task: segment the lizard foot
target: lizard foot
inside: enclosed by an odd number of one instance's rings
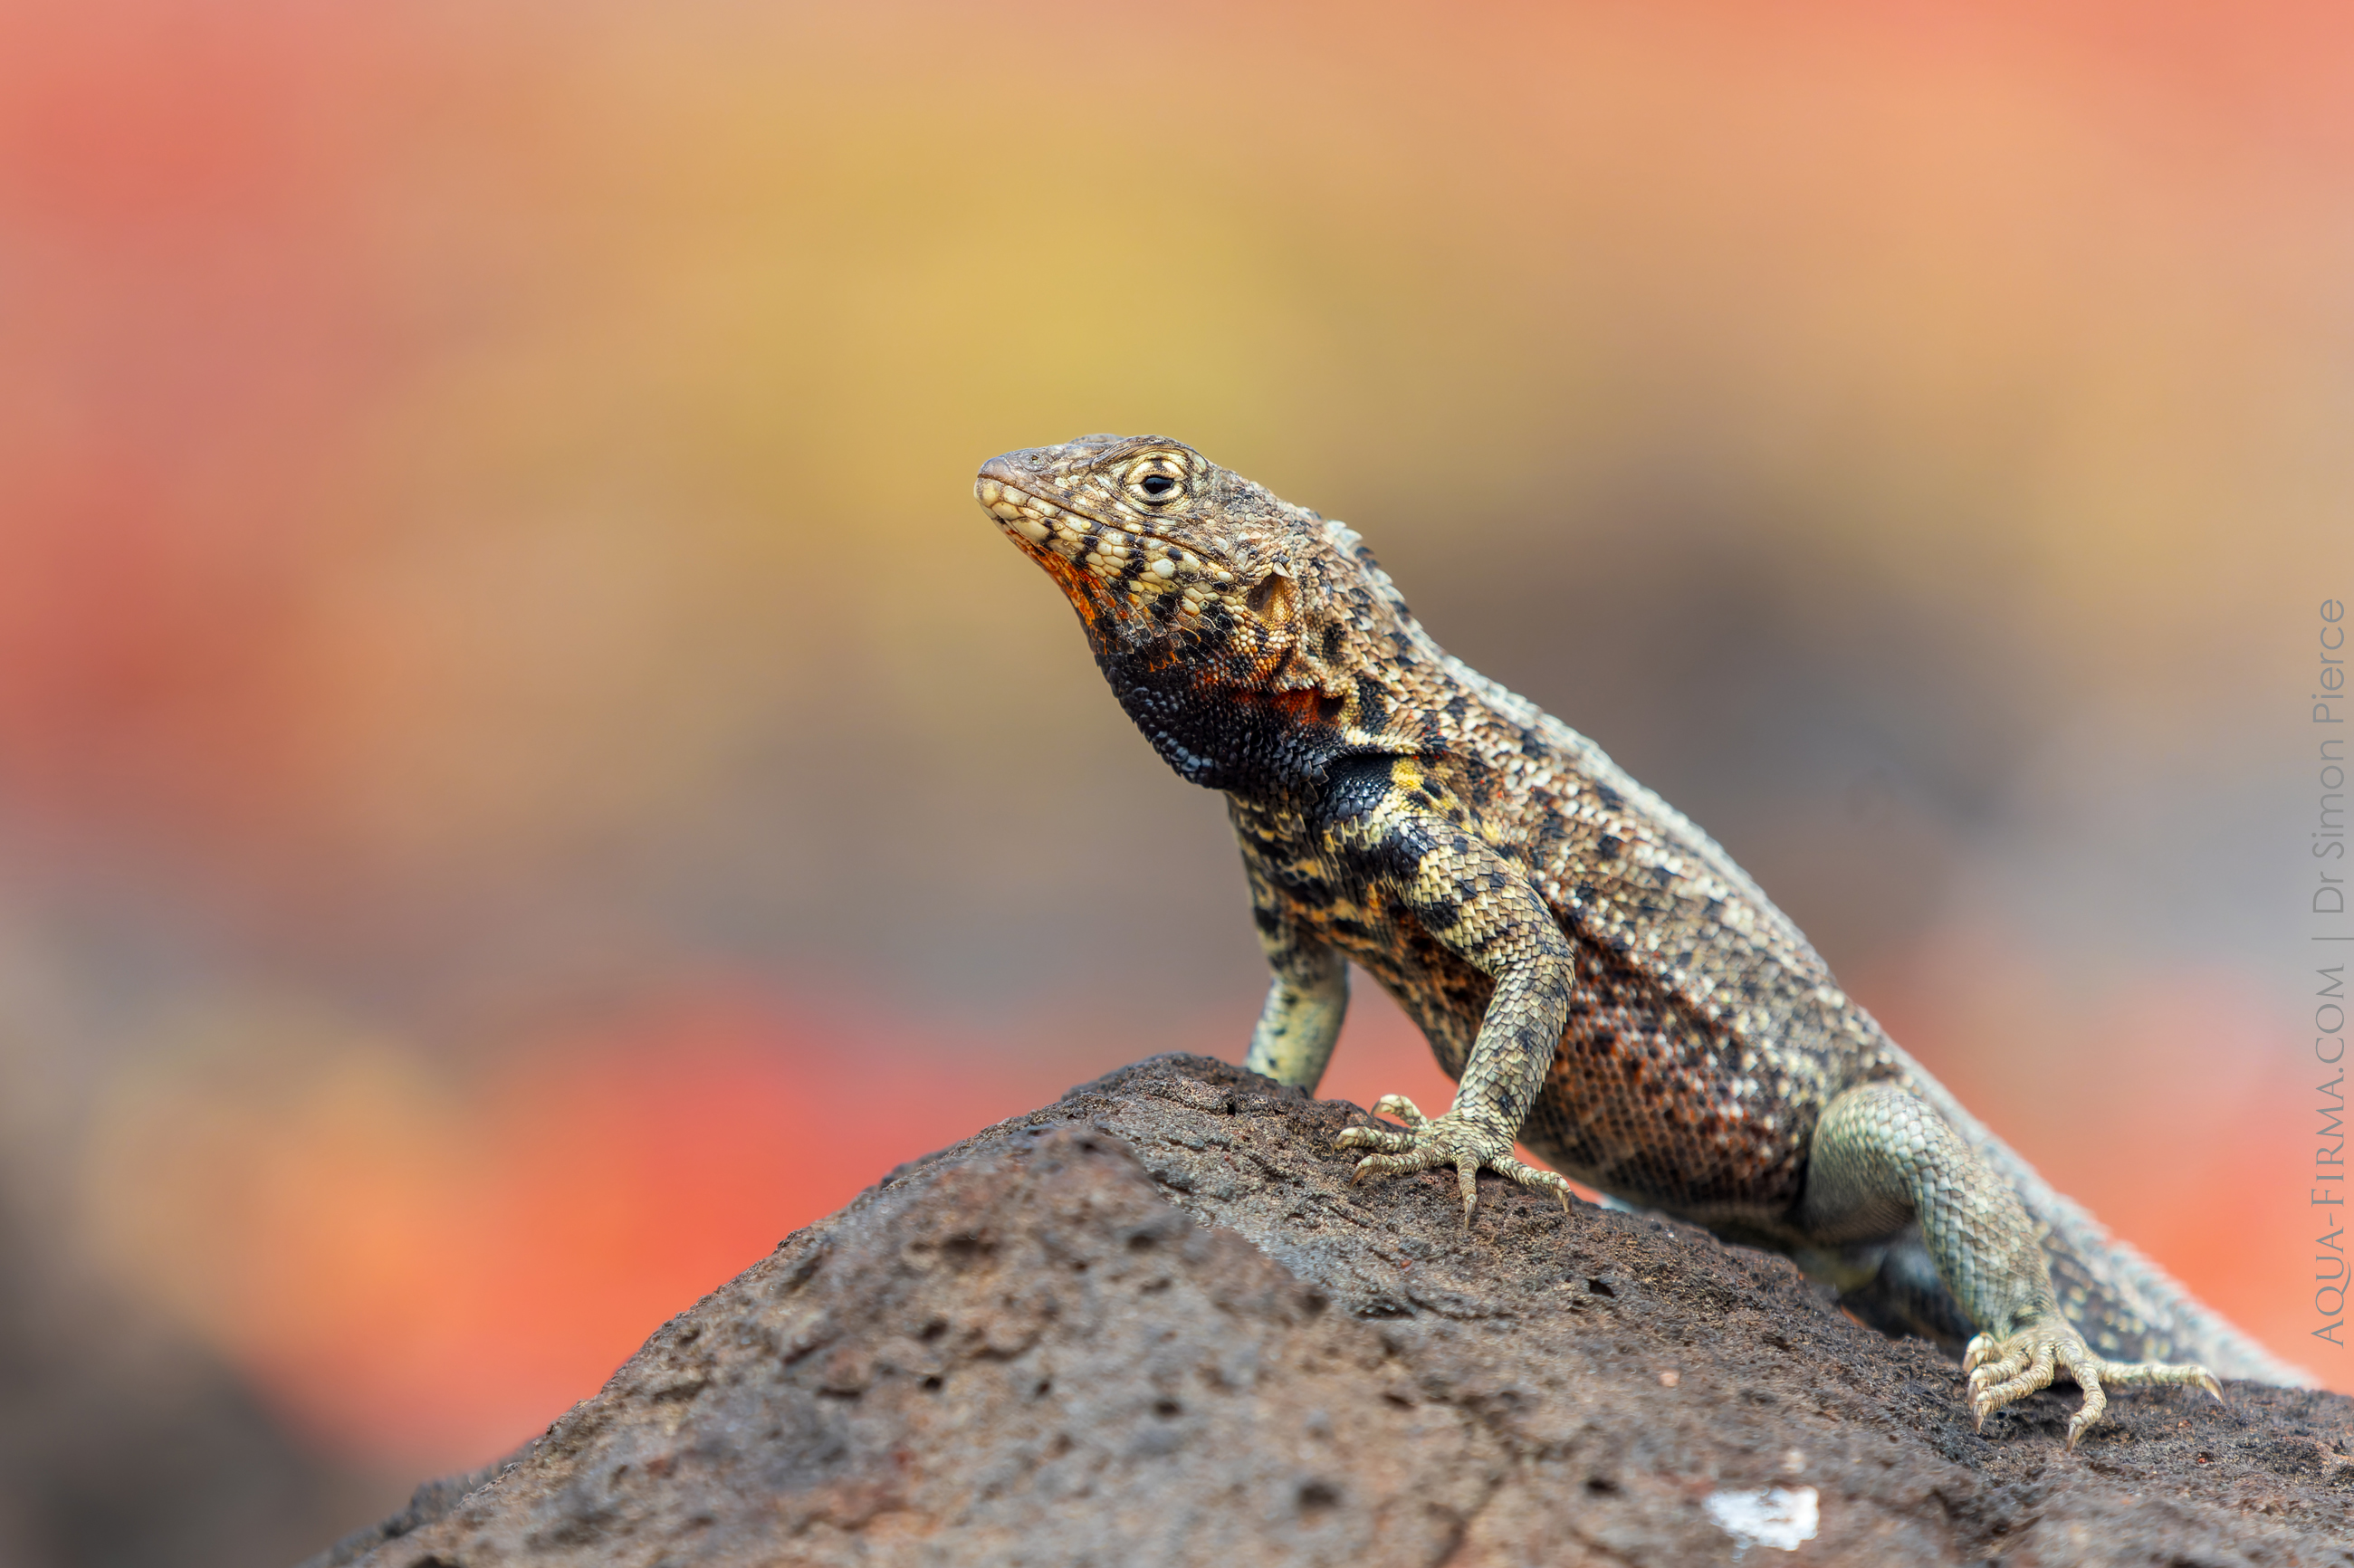
[[[1338,1148],[1375,1150],[1358,1162],[1352,1185],[1365,1179],[1452,1166],[1458,1174],[1467,1230],[1471,1225],[1476,1203],[1476,1174],[1482,1165],[1521,1184],[1554,1194],[1568,1211],[1571,1192],[1564,1178],[1518,1160],[1511,1154],[1511,1139],[1452,1110],[1435,1119],[1426,1118],[1405,1096],[1384,1096],[1373,1107],[1375,1115],[1394,1116],[1405,1124],[1405,1131],[1383,1126],[1352,1126],[1339,1134]]]
[[[2073,1329],[2063,1321],[2046,1318],[1999,1340],[1980,1333],[1966,1348],[1962,1367],[1968,1377],[1969,1402],[1979,1428],[1990,1412],[2050,1385],[2062,1371],[2084,1391],[2083,1404],[2068,1428],[2066,1445],[2072,1451],[2082,1434],[2102,1417],[2107,1404],[2104,1385],[2197,1385],[2221,1402],[2221,1384],[2204,1366],[2183,1363],[2112,1361],[2094,1355]]]

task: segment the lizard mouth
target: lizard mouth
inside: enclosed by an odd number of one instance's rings
[[[1003,530],[1059,576],[1069,575],[1074,589],[1091,578],[1095,586],[1136,601],[1136,608],[1156,611],[1158,618],[1195,616],[1222,588],[1234,582],[1234,573],[1215,556],[1155,534],[1129,520],[1108,521],[1014,484],[994,461],[976,480],[975,497]]]

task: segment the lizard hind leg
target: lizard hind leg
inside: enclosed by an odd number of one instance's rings
[[[1426,1117],[1405,1096],[1387,1095],[1372,1107],[1376,1115],[1395,1117],[1405,1124],[1405,1130],[1377,1125],[1348,1127],[1338,1136],[1337,1148],[1374,1150],[1358,1162],[1351,1184],[1363,1180],[1450,1166],[1457,1171],[1466,1229],[1471,1225],[1476,1207],[1477,1172],[1482,1165],[1526,1187],[1553,1194],[1567,1212],[1572,1198],[1567,1181],[1557,1174],[1525,1164],[1511,1155],[1511,1137],[1481,1124],[1458,1108],[1436,1119]]]
[[[1918,1222],[1922,1242],[1952,1298],[1978,1332],[1964,1351],[1969,1408],[1980,1426],[1988,1414],[2068,1376],[2083,1390],[2084,1403],[2068,1427],[2070,1448],[2106,1411],[2105,1385],[2195,1385],[2221,1397],[2220,1387],[2205,1367],[2190,1364],[2108,1361],[2094,1353],[2058,1304],[2037,1227],[2016,1193],[1926,1102],[1898,1083],[1859,1085],[1834,1098],[1818,1125],[1811,1146],[1800,1224],[1809,1241],[1819,1245],[1867,1241]]]

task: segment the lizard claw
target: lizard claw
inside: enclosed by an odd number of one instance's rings
[[[2221,1384],[2204,1366],[2188,1363],[2109,1361],[2093,1353],[2073,1329],[2062,1320],[2045,1318],[1999,1340],[1983,1333],[1972,1339],[1963,1358],[1970,1406],[1979,1430],[1991,1412],[2047,1386],[2062,1372],[2079,1385],[2084,1399],[2067,1428],[2066,1445],[2072,1451],[2084,1433],[2101,1419],[2108,1404],[2104,1385],[2188,1385],[2200,1387],[2221,1403]]]
[[[1471,1226],[1476,1210],[1478,1170],[1484,1166],[1525,1186],[1554,1193],[1567,1212],[1571,1197],[1566,1181],[1557,1174],[1527,1165],[1510,1154],[1511,1140],[1452,1111],[1436,1119],[1427,1118],[1405,1096],[1384,1096],[1373,1107],[1376,1114],[1398,1117],[1406,1130],[1380,1126],[1357,1126],[1345,1128],[1337,1139],[1338,1148],[1374,1150],[1357,1163],[1351,1185],[1379,1177],[1452,1166],[1457,1173],[1467,1231]]]

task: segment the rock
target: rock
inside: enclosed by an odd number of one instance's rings
[[[2190,1390],[2121,1393],[2074,1456],[2061,1446],[2075,1390],[2039,1396],[1971,1430],[1956,1366],[1922,1340],[1891,1341],[1825,1307],[1787,1262],[1659,1218],[1552,1202],[1484,1177],[1477,1228],[1462,1232],[1451,1171],[1352,1189],[1332,1137],[1359,1114],[1202,1057],[1160,1056],[901,1169],[660,1330],[601,1392],[493,1471],[423,1489],[410,1510],[313,1562],[385,1568],[494,1568],[500,1564],[1267,1564],[1703,1563],[1779,1560],[1818,1563],[2354,1563],[2354,1402],[2328,1393],[2232,1383],[2225,1406]]]

